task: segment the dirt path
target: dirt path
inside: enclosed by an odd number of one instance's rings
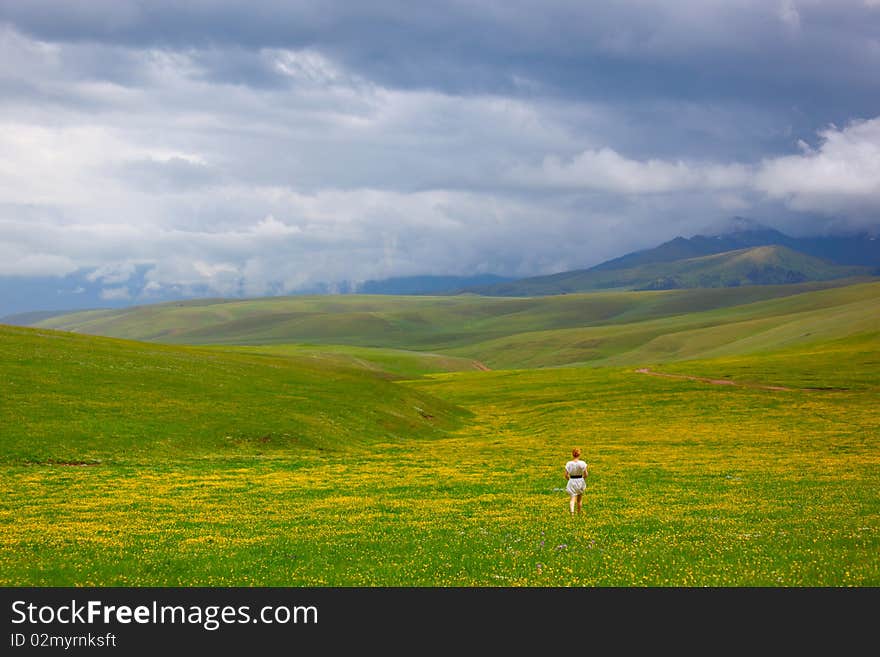
[[[653,371],[648,368],[638,368],[635,372],[653,376],[676,379],[692,380],[715,385],[726,385],[776,391],[791,391],[812,390],[810,389],[792,388],[780,386],[774,386],[737,382],[726,379],[716,379],[687,375],[662,373]]]
[[[491,369],[483,363],[479,361],[475,360],[471,361],[477,369],[483,371],[491,371]]]

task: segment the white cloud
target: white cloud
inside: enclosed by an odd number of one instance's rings
[[[877,214],[880,210],[880,116],[869,120],[855,121],[842,128],[831,126],[819,132],[819,142],[815,149],[799,138],[795,144],[800,153],[770,158],[752,164],[709,162],[700,163],[675,160],[626,158],[610,148],[584,151],[569,160],[549,155],[539,167],[516,165],[508,174],[516,183],[526,187],[591,191],[622,195],[701,193],[719,192],[716,197],[718,208],[735,211],[752,207],[754,202],[747,197],[759,194],[772,201],[782,201],[792,210],[848,217],[858,226],[877,225]]]
[[[609,147],[596,150],[587,150],[566,161],[556,156],[547,156],[540,167],[515,167],[510,173],[511,179],[522,185],[554,188],[592,190],[623,194],[644,194],[667,193],[691,190],[704,190],[735,189],[745,185],[749,177],[748,168],[741,165],[702,164],[654,159],[640,160],[625,158]]]
[[[880,117],[869,120],[853,122],[843,128],[832,126],[820,132],[820,144],[814,149],[807,148],[801,154],[765,160],[761,165],[755,179],[755,188],[773,198],[782,200],[796,210],[819,212],[827,214],[847,214],[862,218],[880,212]]]
[[[288,225],[276,219],[270,214],[254,226],[251,232],[256,235],[268,237],[277,237],[293,235],[302,233],[302,229],[296,225]]]
[[[342,71],[329,60],[318,52],[306,50],[295,51],[282,49],[267,49],[262,52],[271,60],[272,67],[280,73],[297,81],[321,84],[333,84],[345,76]]]
[[[77,269],[75,262],[67,256],[53,253],[37,252],[24,252],[12,244],[5,244],[0,241],[0,276],[12,276],[23,277],[34,276],[38,277],[49,276],[61,276],[71,273]]]
[[[110,288],[103,288],[100,293],[100,297],[105,300],[111,301],[128,300],[132,297],[131,296],[128,289],[123,287],[114,287]]]
[[[781,0],[778,11],[780,19],[789,29],[796,31],[800,29],[801,25],[801,21],[800,14],[794,0]]]
[[[218,278],[221,274],[238,273],[238,267],[233,264],[227,263],[216,263],[214,264],[201,261],[196,261],[192,263],[193,270],[200,276],[206,279],[211,279]]]
[[[86,275],[86,279],[90,282],[99,282],[110,285],[127,282],[135,272],[136,268],[134,263],[128,262],[112,263],[101,265]]]

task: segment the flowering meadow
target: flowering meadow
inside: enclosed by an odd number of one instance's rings
[[[152,345],[26,329],[0,329],[0,373],[5,392],[0,412],[0,585],[252,586],[880,586],[880,424],[876,335],[771,357],[677,363],[669,372],[739,376],[749,385],[721,385],[693,379],[650,376],[627,367],[454,372],[397,381],[321,361]],[[570,517],[562,467],[576,445],[590,466],[583,515]],[[825,372],[832,386],[815,385]]]

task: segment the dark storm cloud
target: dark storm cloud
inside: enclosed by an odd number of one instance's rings
[[[144,48],[313,48],[337,59],[344,65],[386,85],[462,91],[511,92],[537,84],[542,90],[588,97],[761,98],[764,102],[817,104],[824,101],[817,93],[817,84],[844,104],[876,102],[880,15],[874,3],[858,0],[838,0],[834,2],[673,0],[654,2],[500,2],[293,2],[185,2],[114,0],[82,2],[32,0],[2,4],[0,18],[34,36],[52,41],[90,41]]]
[[[97,43],[136,49],[167,49],[190,53],[200,65],[199,75],[210,82],[272,87],[289,84],[265,56],[266,48],[307,49],[323,54],[342,68],[388,88],[433,90],[458,95],[491,94],[525,98],[556,97],[606,104],[630,118],[616,141],[631,156],[670,154],[705,157],[721,150],[745,159],[788,150],[798,135],[813,135],[828,124],[875,117],[880,100],[876,71],[880,69],[880,10],[865,0],[806,1],[780,0],[687,0],[603,2],[344,2],[226,1],[186,2],[114,0],[77,3],[31,0],[2,4],[0,18],[22,31],[44,40]],[[116,81],[138,74],[138,68],[116,63],[126,56],[98,57],[89,71]],[[693,113],[693,106],[724,108],[726,124],[708,130],[675,115]],[[666,113],[665,134],[645,129],[644,114]]]

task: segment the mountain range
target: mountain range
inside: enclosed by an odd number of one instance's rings
[[[744,228],[718,235],[697,235],[690,238],[678,237],[653,248],[630,253],[589,268],[495,284],[461,289],[456,292],[495,296],[535,296],[615,289],[645,290],[795,283],[851,277],[880,275],[880,240],[868,234],[841,236],[792,237],[773,229],[747,222]]]

